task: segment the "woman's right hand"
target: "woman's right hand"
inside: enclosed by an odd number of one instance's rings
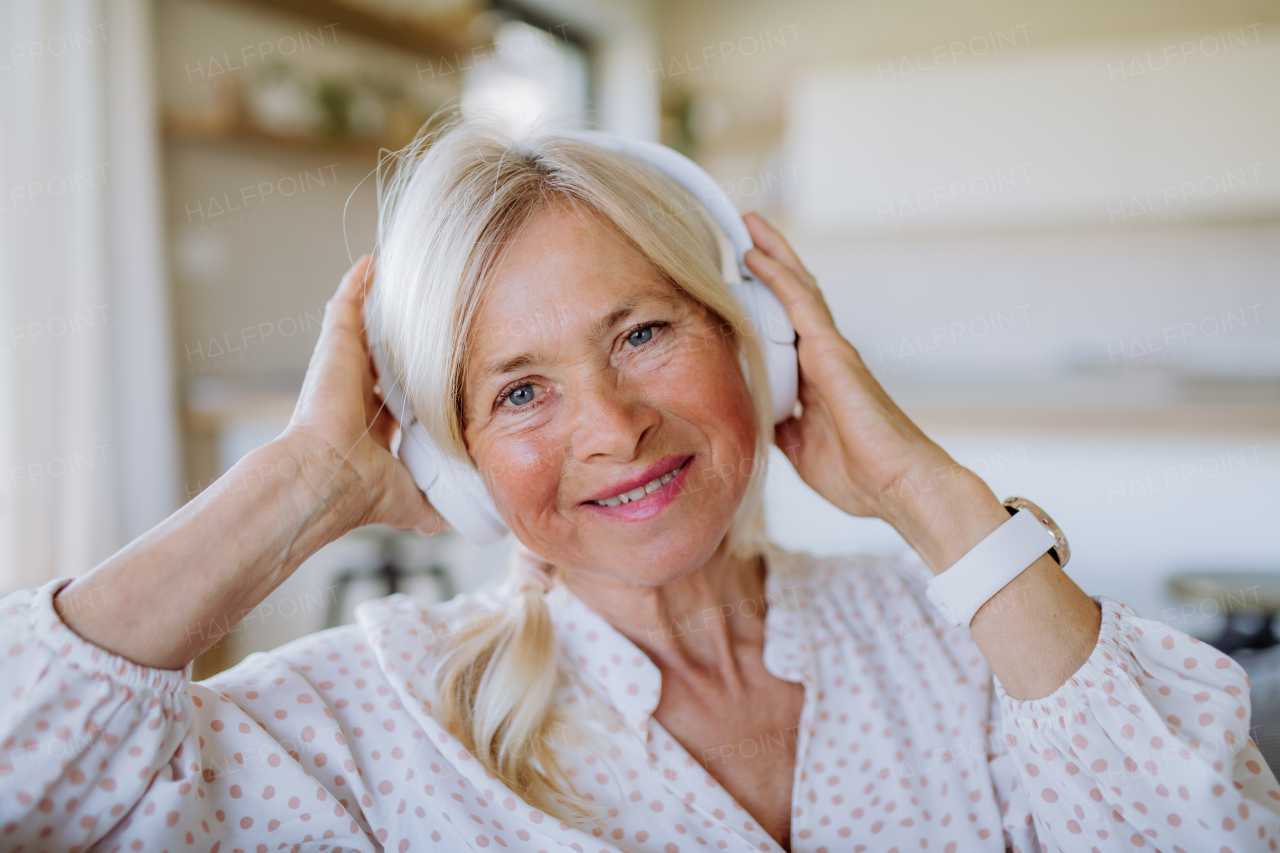
[[[363,302],[372,264],[366,256],[349,271],[326,308],[322,328],[291,423],[280,437],[251,452],[179,510],[56,594],[55,603],[68,626],[86,640],[137,663],[157,668],[180,669],[216,642],[259,604],[309,556],[347,531],[370,523],[434,534],[448,527],[417,487],[407,469],[388,450],[396,423],[373,393],[374,377],[364,339]]]
[[[375,380],[365,332],[364,307],[366,293],[373,282],[374,266],[371,257],[365,254],[349,269],[326,307],[322,329],[304,379],[302,390],[288,427],[278,440],[293,446],[302,460],[326,460],[326,465],[308,466],[305,461],[299,467],[313,483],[318,495],[330,496],[329,482],[351,483],[338,502],[346,529],[375,524],[433,535],[449,528],[418,488],[407,468],[390,453],[390,442],[398,425],[390,410],[374,393]],[[345,466],[348,476],[333,476]]]

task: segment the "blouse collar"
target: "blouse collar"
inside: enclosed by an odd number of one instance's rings
[[[648,720],[658,705],[661,693],[661,675],[655,664],[630,640],[584,603],[566,587],[559,586],[546,593],[546,599],[556,631],[558,641],[574,672],[588,684],[603,693],[611,705],[619,711],[629,726],[643,737]]]
[[[602,693],[622,715],[627,724],[643,738],[647,732],[647,722],[657,708],[661,695],[661,673],[657,667],[634,643],[562,585],[546,592],[546,599],[561,648],[577,674]],[[809,633],[811,593],[802,583],[802,557],[769,544],[764,555],[766,568],[764,601],[744,601],[741,606],[766,608],[764,664],[774,676],[796,682],[812,677],[812,641]],[[695,618],[653,629],[681,633],[702,630]]]

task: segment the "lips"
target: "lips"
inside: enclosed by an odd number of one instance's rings
[[[679,454],[675,454],[663,458],[653,463],[632,477],[611,484],[585,500],[584,504],[591,504],[615,498],[638,489],[643,489],[654,481],[683,467],[693,457]]]
[[[624,493],[598,501],[593,503],[608,506],[616,506],[620,504],[625,504],[639,500],[656,491],[679,475],[684,468],[679,467],[671,471],[663,474],[655,478],[644,485]]]
[[[686,484],[696,463],[696,457],[673,457],[673,461],[659,466],[658,471],[667,464],[677,465],[671,471],[658,474],[656,480],[660,485],[648,491],[654,480],[647,481],[645,485],[636,487],[645,494],[634,499],[628,498],[624,504],[619,496],[610,496],[602,500],[584,501],[580,506],[583,511],[607,523],[621,523],[626,524],[642,522],[661,516],[685,490]]]

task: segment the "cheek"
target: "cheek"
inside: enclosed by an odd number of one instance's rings
[[[704,350],[684,358],[673,359],[659,380],[651,384],[652,399],[677,419],[701,436],[710,454],[688,487],[700,514],[710,509],[731,514],[745,490],[756,460],[757,423],[749,389],[737,364],[736,355],[725,346],[711,351]]]
[[[737,364],[736,357],[727,347],[721,346],[684,360],[673,381],[666,383],[673,395],[680,400],[681,410],[708,433],[749,456],[754,450],[756,430],[754,410],[748,387]]]
[[[561,466],[553,449],[532,437],[505,436],[493,441],[484,443],[474,449],[475,456],[500,512],[509,517],[520,516],[539,517],[554,503],[561,476]]]

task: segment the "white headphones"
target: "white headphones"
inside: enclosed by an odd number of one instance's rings
[[[775,424],[791,416],[798,392],[798,371],[794,329],[776,296],[747,269],[743,257],[753,242],[743,220],[721,187],[698,165],[680,153],[657,143],[629,139],[598,131],[578,131],[561,134],[633,157],[658,168],[702,201],[731,242],[735,263],[723,263],[728,283],[745,309],[749,321],[744,333],[762,335]],[[485,545],[496,541],[509,532],[477,470],[449,457],[434,444],[425,427],[410,410],[397,378],[389,383],[382,343],[370,340],[370,349],[377,369],[382,396],[402,427],[398,454],[434,508],[459,532],[476,544]]]

